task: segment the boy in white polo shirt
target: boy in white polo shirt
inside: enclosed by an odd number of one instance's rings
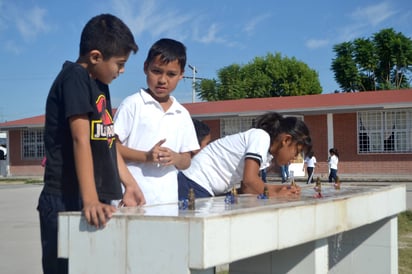
[[[171,94],[183,76],[186,59],[186,48],[182,43],[171,39],[159,39],[150,49],[144,65],[148,89],[141,89],[136,93],[124,99],[117,110],[114,118],[115,132],[118,138],[120,152],[126,161],[128,167],[142,190],[146,200],[146,205],[178,202],[177,177],[178,170],[183,170],[189,167],[191,162],[191,151],[199,149],[195,129],[190,114]]]

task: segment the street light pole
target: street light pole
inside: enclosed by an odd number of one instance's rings
[[[192,103],[196,102],[195,101],[196,93],[196,74],[197,72],[196,67],[192,66],[189,63],[188,65],[189,67],[192,71]]]

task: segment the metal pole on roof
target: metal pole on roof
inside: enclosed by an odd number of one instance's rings
[[[196,67],[189,64],[188,65],[189,67],[192,71],[192,103],[196,102],[195,101],[196,93],[196,74],[197,72]]]

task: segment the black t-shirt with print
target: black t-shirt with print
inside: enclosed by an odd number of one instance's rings
[[[116,149],[109,90],[108,86],[89,77],[88,71],[78,64],[66,61],[61,71],[53,83],[46,102],[46,117],[44,138],[46,151],[47,162],[44,175],[45,191],[49,193],[75,195],[79,194],[79,185],[74,162],[73,141],[69,125],[69,118],[78,115],[88,115],[90,124],[90,141],[92,153],[95,183],[99,199],[106,200],[121,199],[122,193],[117,165]]]

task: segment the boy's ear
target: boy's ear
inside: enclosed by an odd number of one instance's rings
[[[103,56],[99,50],[92,50],[89,55],[89,60],[92,64],[96,64],[103,60]]]
[[[143,69],[145,74],[147,74],[148,67],[148,63],[146,62],[144,62],[144,66]]]

